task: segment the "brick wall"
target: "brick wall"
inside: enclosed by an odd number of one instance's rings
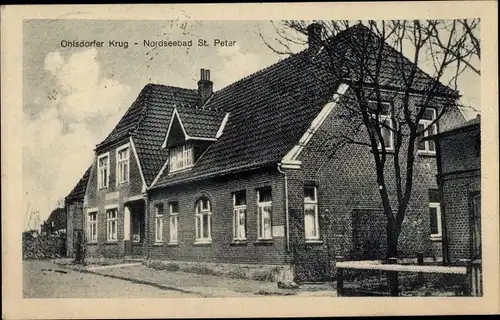
[[[442,205],[446,218],[446,227],[450,262],[454,263],[461,259],[466,259],[471,258],[471,254],[472,238],[471,239],[472,196],[480,192],[480,157],[477,152],[477,138],[479,134],[479,126],[475,130],[457,133],[443,137],[440,141],[443,181],[442,179],[443,195]]]
[[[113,258],[118,257],[122,257],[126,254],[124,240],[124,202],[128,197],[141,195],[143,184],[138,165],[131,147],[129,155],[130,159],[129,166],[130,164],[129,182],[121,185],[116,185],[116,149],[128,142],[128,138],[101,150],[100,149],[94,161],[97,162],[97,156],[109,151],[110,163],[109,171],[110,169],[108,188],[97,190],[97,165],[95,162],[93,169],[89,177],[86,208],[98,208],[97,222],[98,226],[98,240],[97,244],[89,243],[87,247],[87,256],[92,257],[108,257]],[[118,210],[117,213],[118,217],[117,242],[107,242],[107,226],[106,205],[117,205]],[[87,220],[87,210],[85,210],[85,224]],[[140,250],[142,255],[142,248],[140,245]]]
[[[288,169],[291,228],[291,234],[294,251],[294,262],[297,270],[304,270],[297,275],[305,279],[328,276],[328,272],[316,271],[316,276],[308,272],[312,251],[321,265],[328,266],[337,254],[360,260],[365,254],[357,246],[361,237],[366,244],[370,235],[383,236],[383,239],[371,239],[383,247],[375,250],[380,259],[385,255],[385,217],[376,212],[383,212],[378,186],[376,182],[374,157],[369,146],[349,144],[340,147],[338,137],[347,134],[358,141],[367,136],[364,127],[359,131],[348,131],[352,127],[352,121],[346,114],[346,109],[338,107],[330,115],[313,137],[298,159],[303,162],[300,170]],[[437,189],[436,177],[437,171],[435,156],[419,155],[415,159],[414,171],[413,190],[399,242],[399,253],[400,257],[413,256],[420,252],[427,256],[441,255],[440,247],[430,241],[430,221],[428,203],[428,189]],[[304,237],[303,189],[306,182],[311,182],[317,185],[318,191],[319,215],[322,244],[307,244]],[[386,186],[394,209],[396,204],[395,191],[395,179],[393,163],[393,155],[389,154],[386,165]],[[461,114],[456,110],[443,115],[441,122],[443,129],[464,120]],[[413,98],[412,103],[417,104],[419,99]],[[396,97],[390,98],[399,103]],[[405,165],[404,156],[401,163]]]
[[[74,230],[83,230],[83,201],[73,201],[75,202],[70,202],[66,204],[66,218],[67,216],[66,226],[67,234],[66,239],[67,257],[73,257],[74,249]]]
[[[269,186],[272,188],[273,209],[272,214],[272,225],[284,228],[285,224],[284,209],[284,187],[282,174],[271,171],[256,171],[240,175],[236,175],[185,184],[153,190],[150,194],[150,207],[149,218],[151,222],[149,230],[152,247],[151,252],[152,257],[158,259],[233,263],[266,264],[283,264],[286,260],[286,236],[275,236],[272,243],[263,244],[257,241],[257,220],[256,189]],[[212,244],[195,245],[195,203],[202,194],[211,199],[212,213],[211,221],[212,225]],[[247,216],[247,242],[237,245],[233,244],[233,205],[232,192],[246,190]],[[174,201],[179,203],[178,238],[178,245],[168,245],[169,236],[169,202]],[[159,203],[163,203],[165,210],[163,221],[163,244],[154,246],[154,225],[155,206]]]

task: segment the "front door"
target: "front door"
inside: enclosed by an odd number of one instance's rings
[[[143,257],[143,247],[145,232],[145,217],[144,200],[127,203],[124,207],[124,235],[125,255],[129,257]]]

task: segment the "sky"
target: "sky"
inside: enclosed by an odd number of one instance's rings
[[[225,86],[284,58],[268,48],[262,39],[271,40],[277,35],[270,21],[188,21],[102,20],[25,20],[23,34],[23,180],[25,219],[26,229],[29,213],[38,210],[41,220],[45,220],[53,209],[63,204],[63,199],[71,191],[93,160],[93,148],[108,135],[146,84],[157,83],[195,89],[201,68],[210,69],[215,91]],[[480,77],[468,72],[460,79],[459,88],[463,96],[462,103],[480,110]],[[193,47],[144,47],[144,40],[193,40]],[[103,47],[79,48],[62,47],[61,41],[103,41]],[[215,39],[233,41],[233,46],[214,46]],[[128,48],[109,46],[109,41],[120,43],[128,42]],[[198,39],[206,40],[209,46],[196,46]],[[295,53],[305,47],[296,44],[292,49]]]

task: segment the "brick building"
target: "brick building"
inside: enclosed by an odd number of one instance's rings
[[[65,232],[66,230],[66,213],[64,208],[57,208],[52,211],[47,219],[42,223],[41,228],[41,233],[50,234],[52,234],[58,232]]]
[[[449,264],[458,264],[462,259],[481,260],[481,166],[480,143],[480,116],[431,137],[436,140],[438,168],[438,180],[441,196],[441,217],[437,216],[436,220],[432,221],[432,228],[438,229],[442,224],[445,250]]]
[[[74,257],[75,249],[79,242],[85,240],[82,236],[85,229],[84,226],[84,218],[83,205],[85,193],[87,186],[91,168],[90,166],[85,172],[85,173],[65,199],[66,225],[67,236],[66,237],[66,255],[69,257]]]
[[[310,28],[309,48],[213,93],[209,70],[202,70],[197,90],[150,84],[146,86],[110,135],[96,149],[96,159],[91,170],[85,198],[88,250],[89,255],[117,257],[140,256],[169,260],[278,265],[294,265],[297,279],[310,280],[327,278],[336,255],[346,255],[354,258],[380,258],[385,252],[385,222],[375,177],[373,156],[366,146],[336,143],[330,138],[347,129],[352,120],[345,116],[346,108],[340,107],[355,98],[347,82],[332,74],[329,54],[318,45],[319,28]],[[435,257],[441,255],[440,234],[432,234],[429,208],[440,204],[434,196],[437,191],[435,149],[429,142],[422,142],[417,153],[413,192],[400,241],[400,255],[414,255],[418,252]],[[451,106],[436,125],[441,131],[465,120],[455,106],[456,93],[441,85],[427,120],[432,122],[440,108]],[[386,45],[387,60],[382,68],[383,95],[397,106],[401,99],[401,81],[390,66],[400,56],[396,51]],[[369,31],[360,24],[337,35],[329,44],[335,50],[344,50],[345,40]],[[417,105],[423,89],[433,80],[418,69],[410,100],[413,105]],[[394,177],[389,175],[386,187],[394,189]],[[323,148],[330,143],[335,144],[334,153]]]

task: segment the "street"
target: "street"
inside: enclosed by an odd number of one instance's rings
[[[93,274],[83,273],[62,268],[55,264],[48,261],[29,260],[23,262],[23,298],[144,298],[148,297],[153,298],[197,297],[197,295],[170,290],[165,290],[152,286],[133,283],[128,281],[110,278]]]

